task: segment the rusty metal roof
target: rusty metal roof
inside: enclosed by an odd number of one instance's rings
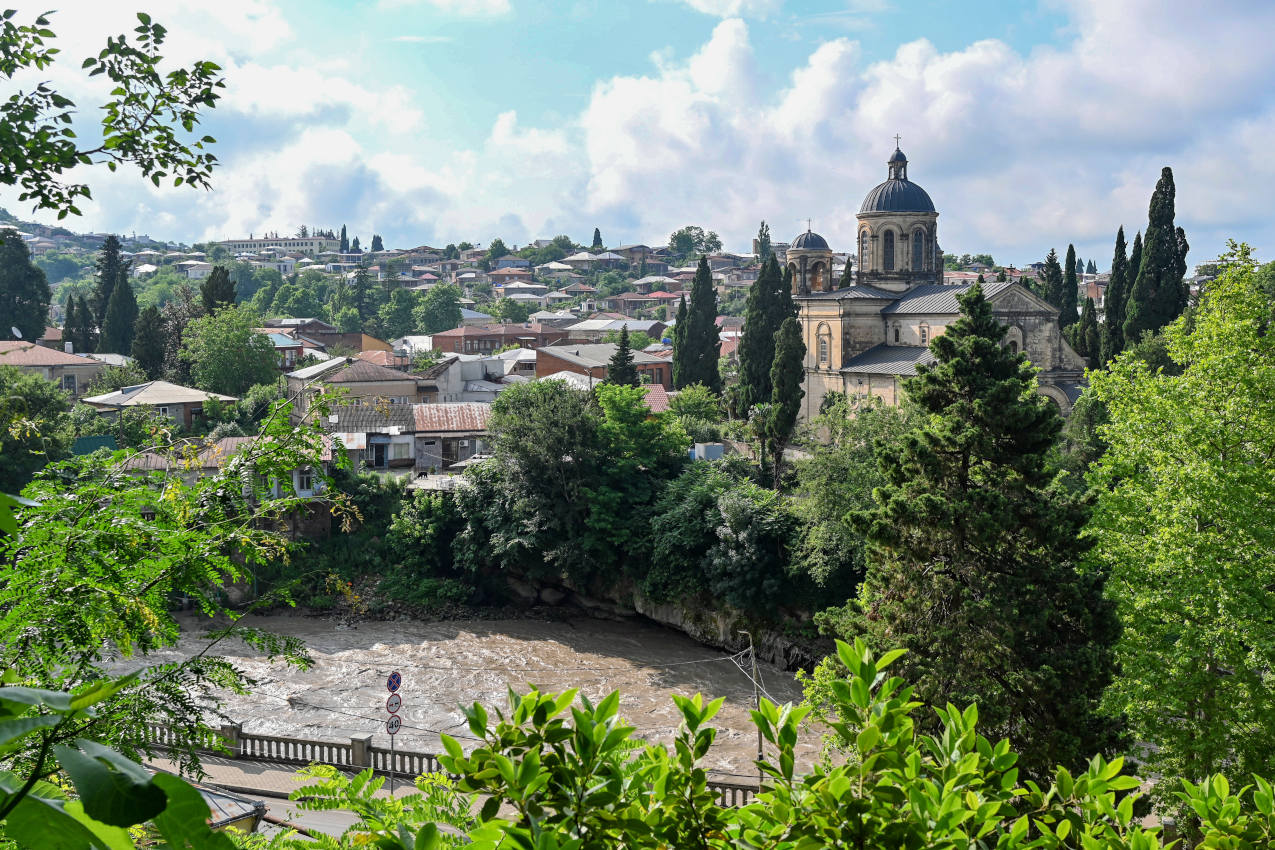
[[[491,413],[491,405],[483,403],[466,402],[460,403],[418,404],[412,405],[417,433],[481,433],[487,431]]]

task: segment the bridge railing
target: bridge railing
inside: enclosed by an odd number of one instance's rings
[[[197,749],[202,752],[240,759],[301,766],[321,764],[354,771],[370,768],[377,774],[388,776],[391,772],[400,777],[415,777],[422,774],[444,772],[435,754],[395,748],[392,754],[389,748],[372,745],[372,736],[351,738],[348,743],[297,738],[244,732],[241,724],[222,724],[218,734],[201,743]],[[706,785],[719,795],[720,806],[737,807],[749,804],[758,790],[758,786],[732,781],[710,779]],[[170,749],[176,740],[172,730],[164,724],[146,724],[146,740],[157,749]]]

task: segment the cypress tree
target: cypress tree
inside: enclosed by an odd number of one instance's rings
[[[672,368],[674,389],[680,389],[694,382],[689,379],[689,369],[692,359],[692,354],[687,349],[687,336],[685,332],[688,325],[688,311],[685,293],[679,297],[679,305],[673,330],[673,339]]]
[[[339,242],[339,253],[345,254],[350,252],[350,244],[347,235],[346,225],[343,224],[340,231]]]
[[[1058,306],[1060,307],[1059,325],[1062,330],[1078,322],[1077,306],[1078,294],[1078,283],[1076,270],[1078,263],[1076,259],[1074,245],[1069,244],[1064,265],[1065,271],[1063,277]]]
[[[152,305],[142,310],[137,319],[134,332],[131,355],[150,380],[158,379],[161,375],[166,349],[166,340],[163,320],[158,308]]]
[[[691,297],[687,307],[684,326],[679,310],[679,323],[682,352],[680,365],[675,352],[674,375],[680,375],[683,383],[676,385],[678,389],[696,383],[700,383],[717,393],[721,393],[721,380],[718,365],[720,354],[720,338],[716,323],[717,307],[716,292],[713,286],[711,271],[706,258],[701,257],[692,286]]]
[[[351,241],[350,250],[351,253],[362,253],[359,237],[355,236]]]
[[[1102,362],[1108,362],[1124,349],[1123,325],[1126,317],[1125,306],[1129,283],[1128,275],[1129,259],[1126,255],[1126,246],[1124,233],[1122,225],[1117,233],[1110,277],[1104,298],[1104,321]]]
[[[361,321],[365,321],[378,310],[378,306],[375,302],[375,296],[373,282],[369,271],[366,266],[360,266],[355,273],[352,287],[353,291],[354,305]]]
[[[117,237],[112,234],[107,236],[96,260],[95,285],[92,301],[93,319],[91,324],[100,329],[104,326],[105,318],[113,290],[119,281],[126,278],[131,263],[121,256],[121,246]]]
[[[757,240],[757,257],[760,262],[764,262],[773,253],[770,229],[766,221],[762,220],[760,223]]]
[[[771,454],[774,469],[773,476],[774,487],[778,490],[781,483],[783,452],[794,431],[804,393],[802,382],[804,371],[805,346],[802,337],[800,325],[795,317],[787,317],[775,335],[775,352],[770,375],[772,386],[771,404],[767,424],[767,435],[771,443]]]
[[[625,324],[621,329],[619,340],[616,350],[608,364],[606,382],[612,384],[634,386],[640,386],[640,377],[635,365],[633,354],[630,347],[629,335]]]
[[[1083,261],[1077,257],[1074,266],[1075,274],[1077,278],[1083,277],[1085,270]]]
[[[374,252],[384,251],[384,247],[382,237],[378,234],[373,234],[370,251]]]
[[[129,280],[125,277],[117,282],[113,289],[106,313],[97,350],[104,353],[130,354],[134,330],[138,315],[138,306]]]
[[[1140,264],[1127,301],[1124,337],[1128,346],[1136,343],[1145,333],[1158,331],[1180,315],[1185,306],[1184,285],[1186,241],[1184,233],[1174,227],[1175,188],[1171,168],[1165,167],[1150,201],[1148,226],[1143,240]]]
[[[1134,282],[1136,279],[1141,266],[1143,251],[1143,243],[1141,231],[1137,231],[1134,242],[1130,252],[1127,273],[1127,283],[1125,293],[1125,307],[1127,312],[1128,298]]]
[[[1101,342],[1096,315],[1096,309],[1092,298],[1087,296],[1079,320],[1065,331],[1064,335],[1076,353],[1085,358],[1089,368],[1098,368],[1101,354]]]
[[[772,392],[770,373],[774,358],[774,334],[782,322],[775,322],[774,317],[781,308],[777,303],[783,277],[773,253],[762,266],[761,272],[750,288],[746,304],[743,334],[739,345],[740,373],[739,396],[740,415],[746,417],[749,410],[758,403],[769,402]]]
[[[990,739],[1009,738],[1026,779],[1051,776],[1055,765],[1078,768],[1093,754],[1109,752],[1118,744],[1113,722],[1099,714],[1099,700],[1113,673],[1113,646],[1120,630],[1111,603],[1103,598],[1104,573],[1080,565],[1091,542],[1080,534],[1090,514],[1083,497],[1056,485],[1049,458],[1063,423],[1052,402],[1033,391],[1037,369],[1001,344],[1006,327],[995,319],[979,285],[957,297],[963,314],[930,344],[937,362],[904,382],[906,404],[919,414],[918,427],[898,441],[878,446],[878,460],[887,484],[875,491],[877,507],[851,516],[869,542],[869,566],[860,601],[848,612],[854,629],[882,651],[900,645],[908,650],[898,674],[916,685],[915,698],[932,705],[978,703],[980,728]],[[930,733],[940,725],[934,715],[916,720]]]
[[[986,282],[983,274],[979,273],[977,277],[977,283],[982,284]]]
[[[591,249],[600,251],[604,247],[600,231],[600,229],[595,227],[592,242]]]
[[[1098,273],[1098,271],[1095,263],[1091,258],[1087,263],[1086,270],[1086,274],[1094,275]]]
[[[72,352],[77,353],[83,353],[77,342],[79,319],[77,313],[76,297],[72,294],[68,296],[63,327],[62,340],[64,344],[68,342],[72,344]]]
[[[227,269],[221,265],[216,265],[211,272],[200,284],[200,291],[203,304],[207,313],[211,314],[224,307],[231,306],[236,302],[236,286]]]
[[[1045,267],[1043,271],[1041,284],[1044,298],[1050,304],[1061,309],[1064,283],[1063,273],[1054,249],[1051,249],[1045,260]]]
[[[81,295],[76,299],[77,305],[77,318],[78,322],[74,339],[74,347],[76,352],[85,353],[94,351],[96,346],[96,339],[95,326],[90,305],[86,296]]]
[[[840,289],[854,285],[852,265],[849,255],[847,255],[846,262],[838,285]]]

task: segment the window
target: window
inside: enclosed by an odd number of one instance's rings
[[[860,237],[859,254],[858,258],[859,266],[861,270],[868,268],[868,235],[867,231],[862,231]]]
[[[158,413],[162,416],[169,416],[169,408],[166,406],[161,406],[157,408]]]
[[[923,269],[923,233],[918,229],[913,235],[912,254],[912,261],[911,266],[914,271],[919,271]]]
[[[818,341],[818,355],[820,363],[825,363],[828,361],[829,353],[829,341],[826,337],[821,336]]]
[[[403,460],[409,458],[409,445],[406,443],[396,443],[391,445],[391,460]]]
[[[298,492],[308,492],[313,490],[313,470],[309,467],[302,467],[297,474],[297,488]]]
[[[900,328],[896,325],[893,329],[893,340],[896,344],[900,342]]]
[[[922,345],[928,345],[930,340],[930,330],[928,325],[921,325],[919,330],[920,336],[920,341]]]
[[[1015,340],[1011,340],[1008,345],[1010,353],[1016,355],[1018,352],[1018,342]]]
[[[62,377],[61,385],[62,389],[72,395],[76,395],[76,389],[77,385],[76,376],[72,374],[67,374]]]
[[[887,230],[884,236],[884,240],[882,268],[885,271],[893,271],[895,266],[894,261],[895,240],[893,231]]]

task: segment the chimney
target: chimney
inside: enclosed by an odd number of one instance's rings
[[[69,354],[73,354],[75,352],[73,350],[74,346],[73,342],[69,341],[65,341],[63,345],[65,353]]]

